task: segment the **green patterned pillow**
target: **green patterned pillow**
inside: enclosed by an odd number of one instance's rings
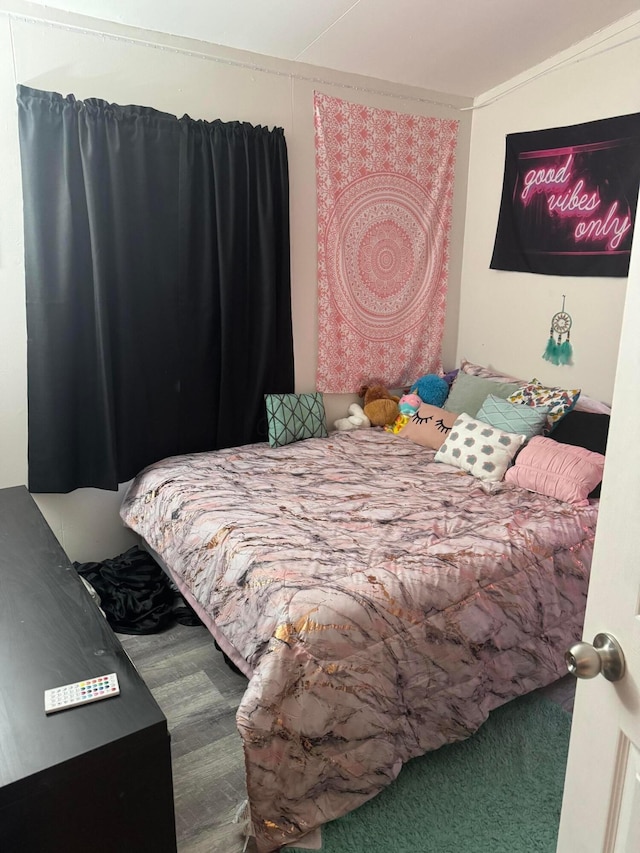
[[[542,406],[533,408],[525,405],[511,403],[494,395],[488,395],[476,416],[477,420],[481,421],[508,433],[524,434],[527,440],[541,433],[546,423],[549,406]]]
[[[309,394],[273,394],[265,395],[265,401],[268,425],[268,439],[271,447],[279,447],[300,440],[316,437],[324,437],[328,435],[326,425],[325,413],[322,393],[317,392]]]

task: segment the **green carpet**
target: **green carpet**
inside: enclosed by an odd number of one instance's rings
[[[464,741],[444,747],[408,762],[396,780],[379,795],[352,812],[322,827],[322,853],[555,853],[571,721],[571,716],[558,705],[536,695],[529,695],[510,702],[494,711],[476,734]]]

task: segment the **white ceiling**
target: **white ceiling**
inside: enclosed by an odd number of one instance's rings
[[[289,60],[293,60],[472,98],[506,81],[633,12],[640,10],[640,0],[48,0],[35,3],[133,26],[193,38]]]

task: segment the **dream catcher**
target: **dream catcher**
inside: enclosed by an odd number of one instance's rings
[[[570,340],[570,331],[572,324],[572,319],[570,315],[565,312],[565,294],[563,298],[562,310],[552,317],[548,342],[542,358],[556,365],[571,365],[573,352]]]

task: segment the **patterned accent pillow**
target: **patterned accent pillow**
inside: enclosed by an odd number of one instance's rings
[[[480,480],[497,482],[503,479],[505,473],[517,451],[525,441],[525,435],[503,432],[464,413],[458,416],[450,433],[435,455],[434,460],[455,466],[471,474]]]
[[[464,373],[498,382],[514,382],[520,385],[525,384],[526,380],[520,379],[509,374],[505,374],[490,367],[476,364],[465,359],[462,359],[460,369]]]
[[[504,399],[518,390],[517,383],[498,383],[488,379],[479,378],[459,371],[454,381],[443,407],[450,412],[470,414],[474,418],[488,395],[493,394]]]
[[[543,431],[547,436],[564,416],[575,407],[582,389],[573,389],[569,390],[553,387],[547,387],[534,378],[530,383],[522,386],[515,392],[506,398],[509,403],[523,404],[533,407],[548,406],[547,422]]]
[[[273,394],[265,395],[265,402],[268,425],[268,440],[271,447],[279,447],[300,440],[316,437],[327,437],[326,419],[322,393],[317,392],[309,394]]]
[[[602,454],[590,451],[582,447],[561,444],[550,438],[535,436],[519,454],[513,467],[506,472],[505,481],[535,492],[577,505],[587,505],[590,493],[602,480],[605,458]]]
[[[541,433],[546,423],[549,406],[533,407],[511,403],[494,395],[490,394],[485,400],[481,408],[476,415],[476,419],[509,433],[524,434],[527,440]]]
[[[611,407],[607,404],[581,393],[581,394],[574,408],[574,411],[579,411],[600,414],[611,414]]]
[[[398,433],[401,437],[409,439],[420,445],[434,450],[438,450],[449,434],[453,425],[457,418],[457,414],[428,404],[423,403]]]

